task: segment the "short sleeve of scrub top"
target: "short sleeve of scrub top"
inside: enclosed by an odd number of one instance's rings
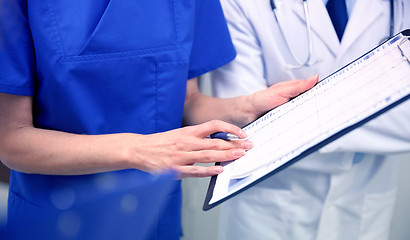
[[[61,0],[55,1],[33,0],[0,0],[0,92],[33,97],[33,123],[35,127],[79,134],[104,134],[124,132],[148,134],[170,130],[181,126],[187,80],[226,64],[236,56],[218,0],[127,0],[91,0],[75,1]],[[11,222],[42,209],[59,209],[51,196],[67,190],[75,195],[75,201],[69,207],[77,206],[114,191],[133,188],[133,178],[149,177],[149,174],[136,170],[127,170],[79,176],[57,176],[23,173],[11,170],[8,216]],[[181,197],[179,181],[175,181],[175,185],[168,195],[162,212],[150,239],[180,239],[180,213]],[[101,191],[99,179],[110,179],[108,191]],[[101,210],[96,218],[103,219],[107,217]],[[115,219],[115,215],[109,217]]]

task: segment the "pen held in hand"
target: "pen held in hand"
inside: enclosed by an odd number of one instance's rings
[[[231,133],[223,132],[218,132],[211,134],[209,137],[213,139],[220,139],[228,141],[233,140],[243,140],[245,139],[241,139],[236,135]]]

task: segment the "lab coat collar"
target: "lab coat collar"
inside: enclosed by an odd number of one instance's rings
[[[308,5],[312,29],[313,33],[317,35],[335,56],[340,56],[344,54],[365,31],[371,24],[375,24],[375,20],[382,14],[383,7],[381,1],[367,0],[356,1],[354,8],[348,22],[341,43],[339,40],[325,6],[322,0],[308,0]],[[292,4],[293,12],[306,24],[305,14],[301,4]]]
[[[381,16],[383,11],[383,7],[381,1],[369,0],[356,1],[356,2],[351,15],[348,22],[342,39],[340,51],[338,52],[338,56],[342,56],[356,41],[362,34],[366,32],[366,28],[368,28],[373,24],[377,24],[376,19]]]
[[[311,0],[307,1],[312,30],[313,34],[316,34],[323,42],[327,46],[331,52],[335,55],[337,54],[340,46],[340,43],[331,21],[327,12],[325,5],[323,4],[323,0]],[[306,25],[306,20],[304,10],[302,4],[292,4],[293,12],[298,15],[298,16]]]

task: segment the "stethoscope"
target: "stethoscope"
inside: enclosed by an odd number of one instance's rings
[[[288,64],[287,67],[289,69],[297,69],[312,66],[320,62],[320,60],[311,61],[313,49],[312,32],[311,25],[307,0],[302,0],[303,7],[306,24],[306,33],[308,41],[308,52],[306,60],[303,61],[296,57],[296,56],[289,44],[277,16],[277,8],[274,0],[270,0],[271,7],[281,35],[291,56],[296,64]],[[394,32],[394,17],[395,12],[394,11],[394,0],[390,0],[390,25],[389,36],[382,40],[381,43],[393,36]]]

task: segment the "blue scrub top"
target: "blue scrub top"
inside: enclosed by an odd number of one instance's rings
[[[0,92],[18,95],[33,96],[33,115],[35,127],[81,134],[104,134],[124,132],[147,134],[170,130],[181,126],[187,79],[195,77],[228,63],[235,55],[220,5],[218,0],[83,0],[79,1],[61,0],[0,0]],[[72,189],[75,193],[77,203],[86,202],[104,192],[98,186],[98,179],[106,175],[114,182],[115,189],[128,189],[131,176],[149,175],[137,170],[124,170],[110,173],[78,176],[56,176],[20,173],[16,171],[11,171],[9,203],[9,221],[16,220],[29,212],[56,207],[50,196],[62,189]],[[180,239],[180,184],[176,180],[175,189],[167,198],[168,205],[160,218],[157,229],[150,239]]]

